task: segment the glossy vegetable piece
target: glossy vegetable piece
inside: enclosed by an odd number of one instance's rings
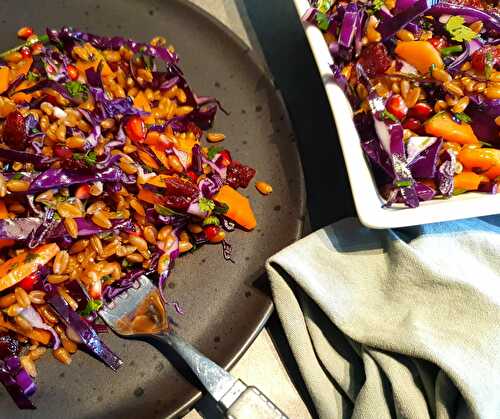
[[[167,180],[166,179],[170,178],[173,176],[160,174],[147,180],[147,183],[158,187],[165,188],[166,186],[165,181]]]
[[[437,68],[443,68],[444,64],[439,51],[430,43],[426,41],[399,41],[395,49],[395,53],[404,60],[416,68],[421,74],[429,73],[431,66],[435,66]]]
[[[156,205],[160,205],[164,204],[164,201],[161,196],[147,189],[141,189],[137,195],[138,199],[151,204]]]
[[[141,161],[147,166],[151,168],[156,170],[160,169],[160,167],[153,157],[151,156],[146,152],[142,150],[137,150],[137,153]]]
[[[248,230],[255,228],[257,224],[253,211],[247,198],[231,187],[225,184],[213,198],[217,202],[225,204],[229,207],[226,216]]]
[[[9,85],[9,77],[10,71],[8,67],[1,67],[0,70],[0,94],[3,94],[8,89]]]
[[[491,148],[474,148],[464,147],[459,153],[457,157],[459,161],[463,164],[464,168],[469,170],[476,169],[480,169],[483,171],[487,171],[491,169],[495,166],[500,165],[500,150]]]
[[[10,259],[1,265],[0,266],[0,291],[2,291],[13,286],[29,275],[36,271],[40,265],[43,265],[50,261],[57,253],[59,249],[58,245],[54,243],[50,243],[36,248],[31,251],[24,252]]]
[[[5,318],[0,314],[0,327],[4,328],[11,331],[15,332],[32,339],[47,346],[50,342],[52,337],[51,333],[45,330],[33,328],[31,331],[24,331],[14,324],[4,319]]]
[[[470,191],[478,189],[481,182],[487,182],[490,180],[486,177],[475,173],[470,171],[464,171],[454,176],[454,186],[456,190],[465,190]]]
[[[464,122],[459,123],[455,122],[447,112],[440,112],[427,121],[424,125],[426,133],[433,136],[441,137],[446,140],[462,144],[475,144],[479,142],[470,125]]]

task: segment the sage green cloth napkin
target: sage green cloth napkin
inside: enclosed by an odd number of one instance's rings
[[[326,419],[347,418],[371,419],[398,418],[426,419],[471,418],[499,419],[500,412],[500,219],[492,217],[437,224],[396,230],[372,230],[364,228],[356,219],[346,219],[314,233],[276,254],[267,263],[275,305],[297,363],[319,416]]]

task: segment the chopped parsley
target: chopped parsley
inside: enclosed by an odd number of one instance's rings
[[[171,216],[178,215],[182,216],[183,214],[177,212],[165,206],[157,204],[157,205],[154,206],[155,211],[159,214],[163,216]]]
[[[219,204],[216,204],[212,212],[214,213],[212,214],[217,214],[222,215],[226,214],[229,209],[229,207],[227,204],[223,203]]]
[[[210,161],[211,160],[215,157],[216,154],[220,153],[223,149],[223,147],[219,146],[210,146],[207,153],[207,157]]]
[[[465,19],[460,16],[451,16],[445,25],[445,28],[450,35],[452,40],[459,42],[470,41],[478,36],[478,34],[468,27],[464,25]]]
[[[36,253],[28,252],[27,256],[26,254],[25,262],[28,263],[29,263],[37,259],[40,256]]]
[[[103,305],[103,302],[99,300],[95,300],[91,299],[87,302],[87,305],[84,310],[80,311],[80,315],[83,316],[87,316],[94,312],[98,311]]]
[[[439,50],[442,56],[445,57],[446,57],[455,53],[459,53],[463,51],[463,47],[460,45],[455,45],[449,47],[443,48]]]
[[[374,0],[371,9],[374,11],[379,11],[385,4],[384,0]]]
[[[484,70],[486,79],[490,79],[493,69],[494,65],[494,61],[492,52],[491,51],[487,51],[485,55],[485,66]]]
[[[213,200],[203,197],[199,199],[199,207],[201,211],[206,212],[211,212],[215,207],[215,203]]]
[[[401,181],[396,181],[395,184],[398,187],[406,187],[411,186],[411,183],[413,183],[409,180],[399,180]]]
[[[31,71],[29,71],[26,77],[28,81],[35,81],[39,80],[40,76],[38,73],[35,73]]]
[[[398,121],[397,117],[390,112],[386,109],[383,109],[385,110],[381,113],[382,118],[387,119],[388,119],[394,122],[398,122]]]
[[[97,160],[97,156],[95,152],[91,151],[86,154],[78,153],[73,153],[73,158],[76,160],[82,160],[89,166],[93,166],[96,164]]]
[[[329,17],[324,13],[318,11],[318,12],[316,15],[316,23],[319,28],[325,31],[328,30],[330,24]]]
[[[71,96],[75,98],[80,97],[84,100],[88,98],[88,89],[86,85],[76,81],[72,81],[65,83],[65,87],[68,92]]]
[[[203,225],[205,226],[210,225],[214,225],[218,226],[220,225],[220,221],[218,217],[214,216],[208,216],[210,217],[206,217],[203,221]]]
[[[318,10],[322,13],[327,13],[332,6],[333,2],[330,0],[318,0],[317,6],[316,6]]]
[[[21,173],[19,172],[15,174],[12,178],[12,180],[19,180],[23,178],[25,176]]]
[[[131,264],[127,259],[123,259],[122,262],[122,267],[125,268],[129,267]]]
[[[465,123],[469,123],[472,121],[471,117],[470,117],[466,114],[462,112],[463,113],[456,113],[454,116],[460,121]]]
[[[53,219],[57,221],[60,221],[61,219],[60,215],[56,212],[53,214]]]

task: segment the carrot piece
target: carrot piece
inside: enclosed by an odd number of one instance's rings
[[[2,94],[7,90],[9,85],[9,81],[10,69],[7,67],[1,67],[0,70],[0,94]]]
[[[469,124],[463,122],[459,123],[455,122],[447,112],[440,112],[431,118],[424,124],[426,133],[437,137],[441,137],[448,141],[450,141],[462,144],[469,144],[480,143]]]
[[[46,345],[50,343],[52,337],[51,333],[45,330],[41,329],[34,328],[29,332],[19,328],[11,322],[4,320],[3,316],[0,316],[0,327],[7,329]]]
[[[429,41],[399,41],[395,49],[395,53],[418,70],[421,74],[429,73],[430,69],[433,65],[437,68],[443,68],[444,64],[439,52]]]
[[[0,200],[0,219],[4,219],[8,218],[8,213],[4,200]]]
[[[165,180],[169,178],[170,178],[174,177],[169,175],[164,175],[160,174],[160,175],[154,177],[147,180],[147,183],[155,186],[163,188],[166,187]]]
[[[145,189],[140,189],[140,190],[137,196],[139,200],[155,205],[161,205],[163,204],[163,200],[161,196],[149,190]]]
[[[475,148],[475,149],[464,147],[459,153],[457,157],[464,167],[469,170],[474,169],[480,169],[483,171],[488,171],[492,170],[493,175],[500,170],[494,167],[500,165],[500,150],[489,148]],[[494,179],[497,175],[491,177],[486,173],[487,178]]]
[[[23,92],[18,92],[11,96],[11,98],[15,103],[19,104],[26,103],[24,102],[30,103],[32,99],[32,95],[31,94],[27,94]]]
[[[464,171],[454,176],[454,185],[455,189],[469,190],[477,190],[481,182],[488,181],[488,178],[470,171]]]
[[[4,263],[0,265],[0,292],[11,287],[19,282],[29,275],[38,270],[39,266],[47,263],[56,255],[59,250],[58,244],[53,243],[40,246],[30,251],[24,252],[8,260]]]
[[[101,71],[101,75],[105,77],[110,75],[114,73],[104,59],[101,60],[96,60],[91,62],[87,62],[83,61],[80,60],[75,63],[75,66],[84,77],[85,75],[85,71],[90,68],[92,68],[97,71],[100,62],[102,62],[103,66]]]
[[[139,157],[145,165],[150,167],[156,170],[160,169],[160,168],[158,164],[149,154],[142,150],[137,150],[137,153]]]
[[[29,80],[25,80],[19,84],[16,88],[15,90],[16,92],[30,88],[37,84],[37,82]]]
[[[155,146],[151,145],[150,147],[152,151],[153,151],[155,155],[160,161],[164,166],[165,168],[169,169],[170,167],[169,165],[167,156],[163,148],[158,146]]]
[[[20,61],[16,66],[16,70],[17,76],[21,75],[25,75],[28,74],[33,63],[33,61],[32,57],[27,57]]]
[[[135,107],[145,111],[147,112],[151,112],[151,107],[150,103],[145,94],[142,90],[134,97],[134,99],[133,103]]]
[[[231,187],[225,184],[214,197],[213,199],[228,206],[228,210],[226,216],[248,230],[255,228],[257,224],[253,211],[247,198]]]

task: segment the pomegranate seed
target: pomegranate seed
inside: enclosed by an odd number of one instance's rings
[[[206,226],[203,230],[208,241],[212,241],[218,234],[220,230],[221,229],[217,226],[211,225],[210,226]]]
[[[408,129],[415,132],[416,131],[417,131],[421,128],[422,124],[421,123],[418,119],[414,118],[407,118],[404,122],[403,124],[403,128]]]
[[[71,80],[75,80],[78,78],[79,74],[78,75],[78,70],[75,66],[71,65],[68,65],[66,69],[69,77]]]
[[[20,51],[21,54],[23,58],[27,58],[31,57],[32,54],[30,48],[26,47],[22,47]]]
[[[424,121],[428,119],[432,113],[433,110],[432,110],[431,106],[425,103],[418,103],[409,111],[409,116],[416,118],[421,121]]]
[[[192,182],[196,182],[198,177],[194,171],[188,171],[186,174],[194,181]]]
[[[73,152],[67,146],[55,145],[53,148],[54,154],[58,157],[64,159],[71,159],[73,156]]]
[[[78,187],[75,193],[75,197],[76,197],[81,200],[83,200],[87,199],[91,197],[90,190],[90,186],[88,185],[82,185]]]
[[[22,27],[18,30],[17,35],[18,37],[22,39],[26,39],[30,37],[33,33],[33,29],[30,27]]]
[[[37,55],[41,53],[43,49],[43,44],[39,42],[37,42],[31,46],[32,55]]]
[[[399,95],[393,95],[389,100],[386,106],[387,110],[397,118],[400,120],[403,120],[408,112],[408,108],[403,98]]]
[[[447,43],[445,39],[440,37],[433,37],[428,40],[428,42],[429,42],[438,50],[443,48],[446,47]]]
[[[478,71],[483,72],[485,68],[487,54],[489,53],[491,57],[491,64],[494,69],[500,62],[500,46],[486,46],[476,51],[472,56],[471,64],[474,69]]]
[[[142,143],[145,139],[146,133],[145,126],[143,120],[139,117],[136,116],[129,118],[125,125],[125,131],[128,137],[133,141]]]
[[[25,291],[30,292],[33,288],[35,284],[39,279],[39,275],[38,272],[34,272],[28,276],[23,279],[19,284],[19,286],[25,290]]]
[[[222,150],[216,162],[217,165],[219,166],[226,167],[230,165],[232,161],[232,159],[230,153],[228,150]]]

